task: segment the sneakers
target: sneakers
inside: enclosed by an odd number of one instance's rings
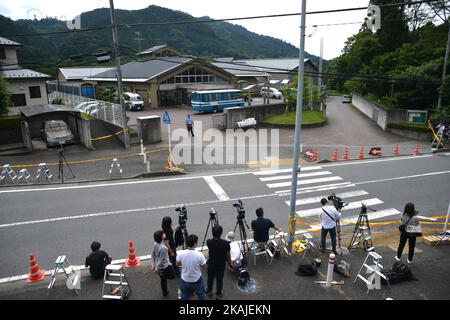
[[[412,264],[412,260],[411,262],[408,258],[407,260],[407,264]]]
[[[223,292],[219,294],[216,294],[216,300],[218,300],[222,299],[224,295]]]
[[[401,261],[401,259],[396,256],[395,257],[396,262],[397,261]]]
[[[212,291],[207,291],[205,292],[208,297],[212,297]]]

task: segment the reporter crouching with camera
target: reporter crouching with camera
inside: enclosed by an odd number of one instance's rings
[[[321,222],[322,227],[321,234],[321,244],[320,248],[322,252],[325,252],[326,246],[326,237],[329,232],[332,244],[332,251],[337,255],[336,246],[336,221],[340,219],[341,214],[334,206],[328,205],[328,201],[325,197],[321,201],[322,207],[319,213],[319,217]]]

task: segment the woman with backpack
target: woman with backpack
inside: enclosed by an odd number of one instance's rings
[[[402,223],[399,228],[400,234],[400,240],[395,259],[400,262],[402,253],[407,241],[409,242],[409,247],[407,263],[409,264],[412,263],[412,259],[413,259],[417,236],[421,236],[421,227],[419,223],[419,219],[417,216],[417,212],[413,203],[406,203],[403,214],[401,220]]]

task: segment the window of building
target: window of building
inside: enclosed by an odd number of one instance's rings
[[[0,59],[1,59],[5,60],[6,58],[6,53],[5,48],[0,48]]]
[[[11,97],[13,103],[15,107],[27,106],[26,105],[26,98],[25,94],[13,94]]]
[[[40,98],[42,97],[41,94],[40,86],[31,86],[33,87],[29,87],[30,97],[30,98],[34,99],[32,98]]]
[[[185,83],[196,83],[194,84],[203,83],[226,82],[224,79],[208,72],[208,71],[203,69],[199,67],[192,67],[173,77],[161,83],[164,84],[171,84],[176,83],[174,84]]]

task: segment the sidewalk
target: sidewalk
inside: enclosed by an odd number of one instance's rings
[[[257,257],[257,265],[253,266],[253,256],[249,260],[249,268],[251,276],[256,281],[257,289],[255,293],[246,293],[237,288],[237,275],[227,271],[224,280],[224,295],[223,300],[356,300],[383,300],[390,298],[397,300],[450,300],[450,274],[447,269],[450,262],[449,247],[443,246],[434,248],[423,244],[419,239],[413,264],[410,266],[414,276],[420,281],[414,281],[391,285],[390,289],[383,285],[381,290],[372,290],[368,295],[366,285],[361,281],[353,282],[365,256],[365,252],[361,249],[355,249],[351,251],[350,255],[338,256],[337,260],[343,259],[351,264],[350,278],[345,278],[335,273],[334,280],[338,281],[343,280],[345,284],[326,289],[314,282],[326,280],[327,264],[327,255],[317,251],[307,254],[306,259],[311,260],[317,257],[323,259],[317,275],[313,277],[300,277],[295,275],[300,254],[289,258],[284,255],[275,259],[271,265],[265,262],[263,256]],[[88,270],[82,271],[81,294],[77,295],[66,288],[65,283],[66,278],[63,274],[58,276],[54,287],[50,292],[47,288],[50,279],[49,275],[40,283],[28,284],[23,280],[0,285],[0,300],[101,300],[102,280],[95,281],[90,279]],[[162,297],[158,276],[150,270],[150,261],[143,261],[140,267],[125,270],[128,279],[133,291],[130,296],[129,300],[177,300],[178,280],[168,281],[170,295],[166,298]],[[383,257],[382,265],[386,268],[391,268],[394,261],[395,248],[380,245],[375,251]],[[203,279],[206,283],[206,269],[203,269]],[[406,260],[405,252],[402,260]],[[206,300],[216,299],[213,297]]]

